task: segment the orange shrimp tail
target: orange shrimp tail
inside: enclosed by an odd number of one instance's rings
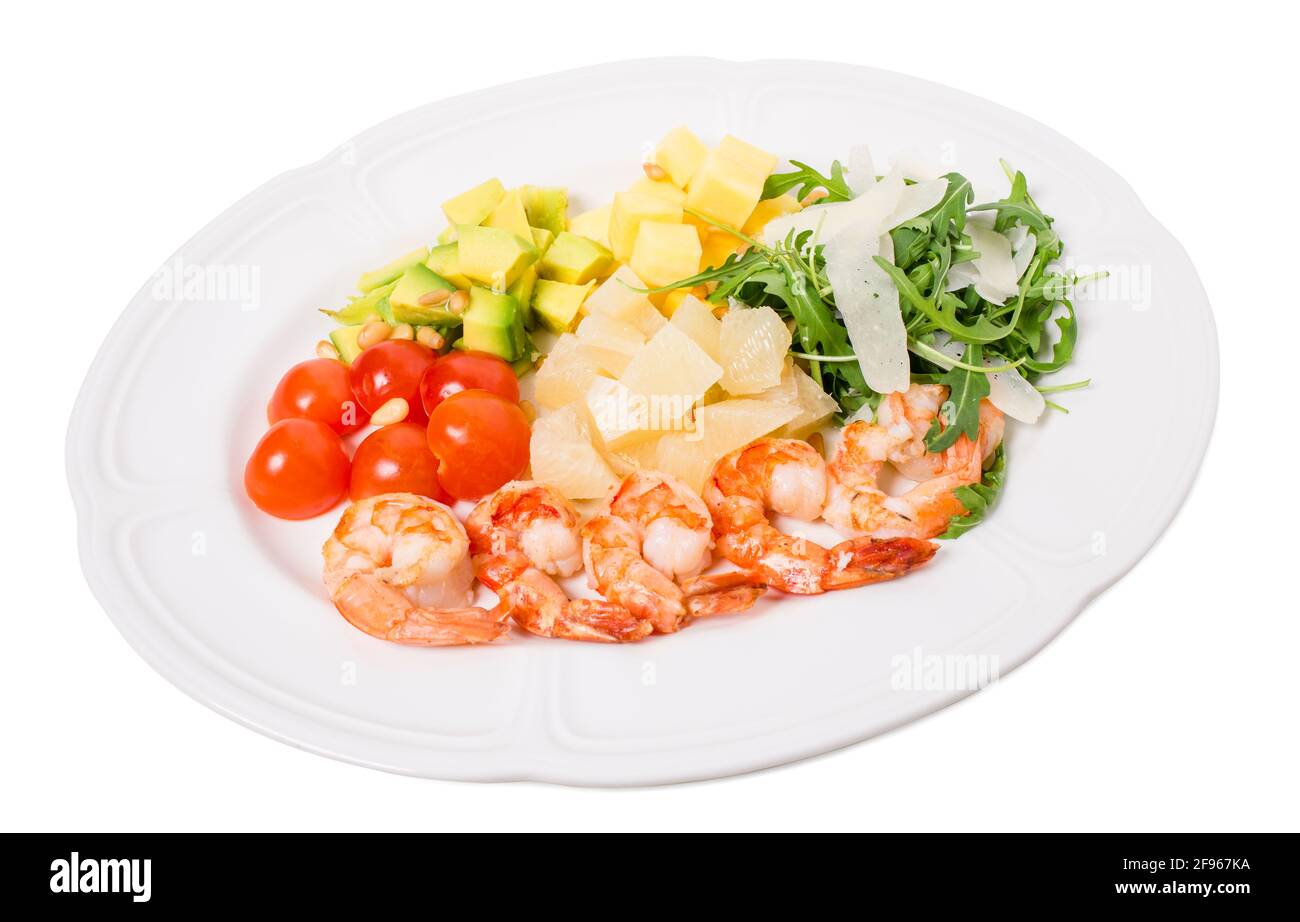
[[[424,646],[444,646],[489,643],[508,633],[509,625],[500,615],[475,607],[444,609],[421,608],[415,605],[400,591],[386,584],[370,573],[357,573],[343,580],[334,594],[333,601],[340,614],[355,627],[371,636],[397,643]]]
[[[939,546],[931,541],[908,537],[887,539],[861,538],[850,538],[832,548],[831,553],[835,555],[846,553],[852,554],[852,567],[871,571],[901,575],[927,562],[935,556]]]
[[[588,599],[570,600],[556,583],[540,571],[531,568],[499,589],[500,602],[495,611],[502,617],[510,617],[531,633],[546,637],[594,642],[618,643],[640,641],[654,629],[650,622],[639,618],[622,606],[609,602]]]

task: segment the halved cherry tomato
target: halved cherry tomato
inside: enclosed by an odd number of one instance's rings
[[[437,478],[445,490],[457,499],[476,499],[490,493],[521,474],[528,464],[530,431],[527,419],[517,404],[489,391],[474,389],[455,394],[440,402],[430,415],[427,443],[440,462]]]
[[[289,418],[273,424],[256,446],[246,466],[244,480],[247,495],[264,512],[284,519],[305,519],[324,513],[347,497],[350,463],[339,435],[325,423],[313,419]]]
[[[424,374],[436,361],[434,353],[424,346],[409,340],[386,340],[364,350],[353,362],[351,369],[351,384],[356,396],[367,413],[373,413],[388,400],[397,397],[405,398],[409,406],[407,421],[423,424],[428,418],[420,399],[420,383]]]
[[[353,392],[348,368],[336,359],[318,358],[299,363],[288,370],[277,385],[267,408],[268,423],[273,424],[283,419],[296,417],[315,419],[328,425],[340,434],[347,434],[365,425],[369,414],[360,407]]]
[[[512,367],[500,358],[486,353],[453,351],[438,359],[424,374],[420,388],[421,398],[425,412],[431,414],[437,405],[455,393],[471,389],[482,389],[495,393],[513,403],[519,402],[519,388],[518,379]]]
[[[349,498],[355,501],[383,493],[404,492],[419,494],[446,503],[452,500],[441,487],[437,477],[438,460],[430,450],[425,427],[418,424],[403,422],[378,429],[366,437],[358,447],[353,457]]]

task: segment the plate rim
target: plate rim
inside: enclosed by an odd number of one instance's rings
[[[736,740],[702,748],[716,750],[690,764],[639,770],[635,754],[598,755],[557,750],[525,756],[513,750],[493,750],[491,760],[462,759],[465,753],[438,752],[442,758],[416,765],[347,750],[355,735],[268,700],[220,676],[195,672],[188,653],[173,642],[169,649],[132,617],[132,591],[117,571],[102,535],[86,468],[93,445],[84,422],[94,403],[95,391],[113,356],[119,354],[125,329],[150,282],[146,281],[119,314],[88,368],[71,413],[65,447],[66,471],[76,513],[80,565],[92,593],[129,645],[167,681],[208,708],[273,739],[338,760],[399,774],[451,780],[535,781],[565,785],[615,787],[679,783],[741,774],[802,760],[870,739],[944,709],[974,693],[969,689],[918,697],[894,719],[873,727],[814,734],[811,740],[783,740],[790,732],[759,735],[765,746]],[[381,121],[350,138],[315,161],[278,174],[233,203],[198,230],[169,257],[168,263],[276,185],[330,167],[339,150],[422,112],[463,105],[477,98],[603,74],[613,79],[649,68],[753,69],[795,67],[919,85],[996,110],[1047,135],[1110,179],[1108,194],[1121,193],[1127,200],[1126,209],[1143,218],[1149,231],[1163,240],[1183,263],[1208,329],[1204,372],[1194,460],[1184,468],[1169,495],[1168,508],[1160,509],[1132,550],[1094,579],[1074,580],[1060,592],[1073,594],[1057,603],[1064,614],[1045,626],[1034,643],[1025,644],[999,673],[1003,678],[1052,642],[1097,597],[1125,576],[1168,531],[1195,485],[1213,434],[1219,401],[1220,360],[1217,330],[1207,294],[1183,246],[1148,210],[1131,186],[1114,170],[1055,129],[1000,104],[934,81],[863,65],[800,59],[725,60],[720,58],[688,56],[632,59],[560,71],[493,86],[427,103]]]

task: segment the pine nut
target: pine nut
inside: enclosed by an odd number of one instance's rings
[[[668,176],[667,172],[660,166],[652,162],[644,162],[643,167],[645,174],[650,180],[658,182],[666,180]]]
[[[444,337],[436,330],[430,326],[421,326],[416,334],[416,341],[421,344],[433,350],[440,350],[445,343]]]
[[[401,397],[396,397],[387,401],[376,410],[371,416],[371,424],[378,426],[386,426],[400,422],[406,418],[409,412],[409,405],[406,399]]]
[[[413,340],[415,334],[414,329],[410,324],[402,323],[393,328],[390,339]]]
[[[393,329],[384,321],[375,321],[365,325],[357,338],[357,345],[363,350],[389,338]]]
[[[525,399],[519,401],[519,406],[530,426],[537,417],[537,412],[535,407],[530,400]]]
[[[449,297],[447,304],[447,309],[453,314],[458,316],[463,314],[469,308],[470,297],[468,292],[463,290],[459,290]]]
[[[799,201],[802,207],[807,207],[820,201],[829,195],[828,191],[824,189],[815,189],[803,198]]]
[[[444,289],[436,289],[423,295],[417,300],[420,305],[430,306],[442,304],[450,298],[451,292]]]
[[[337,349],[327,340],[322,340],[317,345],[315,351],[318,358],[339,360],[340,356]]]

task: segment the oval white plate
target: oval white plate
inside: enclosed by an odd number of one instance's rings
[[[430,105],[371,128],[318,163],[278,177],[235,205],[195,236],[129,304],[87,375],[70,424],[67,465],[79,519],[81,560],[91,587],[128,641],[151,665],[189,695],[254,729],[306,749],[386,770],[440,778],[622,785],[700,779],[766,767],[851,744],[936,710],[969,693],[951,670],[969,664],[1004,674],[1040,649],[1096,595],[1134,565],[1172,519],[1193,482],[1212,428],[1217,399],[1217,344],[1208,302],[1188,258],[1117,175],[1055,132],[1006,109],[941,86],[876,70],[830,64],[671,59],[632,62],[564,73]],[[254,511],[241,492],[242,464],[265,426],[264,403],[282,369],[307,356],[328,327],[314,309],[341,304],[359,272],[431,239],[441,226],[438,202],[485,178],[570,186],[579,208],[594,207],[636,177],[639,156],[664,130],[685,123],[712,141],[729,131],[780,154],[822,165],[867,141],[879,156],[911,148],[964,172],[985,195],[1006,189],[997,157],[1022,168],[1068,244],[1067,256],[1114,273],[1095,296],[1078,298],[1082,335],[1068,379],[1092,377],[1093,388],[1064,396],[1072,412],[1010,434],[1008,486],[987,524],[942,550],[931,566],[895,583],[817,598],[765,601],[750,615],[696,624],[680,634],[620,648],[519,637],[494,648],[424,650],[379,643],[348,626],[322,597],[318,550],[336,515],[302,523],[280,523]],[[1146,357],[1153,341],[1162,344],[1159,392],[1175,396],[1154,414],[1133,396],[1158,386]]]

